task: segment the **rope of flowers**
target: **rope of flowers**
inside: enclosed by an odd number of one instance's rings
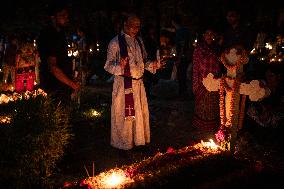
[[[221,126],[219,131],[215,135],[217,140],[223,147],[228,148],[228,143],[231,139],[231,131],[233,124],[237,124],[238,128],[240,127],[243,121],[244,113],[245,100],[245,96],[242,96],[242,100],[240,110],[240,112],[234,112],[239,104],[239,90],[242,78],[242,75],[238,73],[236,77],[232,77],[224,75],[220,78],[220,91],[219,89],[220,100],[219,104],[220,112]],[[225,67],[229,70],[233,70],[238,71],[240,70],[242,65],[248,62],[248,59],[246,51],[241,49],[237,49],[236,55],[241,55],[236,61],[234,65],[229,63],[228,59],[225,55],[229,53],[228,50],[221,54],[220,60]],[[231,93],[230,106],[227,110],[227,114],[229,115],[228,119],[226,116],[225,99],[225,93]],[[228,85],[227,80],[231,80],[233,82],[233,86],[231,87]],[[235,116],[239,116],[237,120]]]
[[[221,79],[220,82],[220,88],[219,93],[220,97],[219,101],[220,115],[221,127],[224,127],[226,122],[225,109],[225,98],[224,91],[225,93],[224,86],[224,79]]]
[[[220,109],[221,125],[222,127],[226,126],[228,127],[232,126],[232,122],[234,115],[235,117],[234,110],[234,104],[236,96],[238,93],[241,81],[237,78],[230,78],[226,76],[222,76],[220,83],[220,90],[219,95],[220,93]],[[226,118],[225,102],[225,97],[224,92],[229,93],[227,92],[231,92],[232,93],[232,97],[230,103],[229,115],[228,119]],[[226,79],[234,80],[233,81],[233,86],[231,87],[227,84]]]
[[[220,80],[220,88],[219,92],[220,98],[219,104],[221,125],[220,130],[216,133],[216,137],[217,141],[221,144],[222,147],[229,150],[230,149],[229,144],[230,139],[231,141],[231,131],[233,124],[233,122],[238,120],[235,119],[238,114],[235,110],[235,106],[239,104],[235,102],[238,97],[238,93],[240,86],[241,83],[239,78],[233,78],[223,75]],[[228,110],[228,118],[226,117],[225,98],[225,91],[228,95],[229,91],[231,94],[230,105]],[[231,87],[228,85],[226,79],[232,80],[233,82],[233,86]]]
[[[226,53],[222,53],[221,57],[221,61],[222,63],[227,69],[232,70],[239,70],[242,65],[248,62],[248,60],[247,53],[243,50],[238,50],[237,53],[237,55],[241,55],[241,56],[236,62],[234,65],[230,65],[228,62],[228,59],[225,57]]]

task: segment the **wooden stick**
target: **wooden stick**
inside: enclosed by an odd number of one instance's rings
[[[94,178],[94,160],[92,166],[92,172]]]
[[[239,114],[238,129],[238,130],[242,129],[243,125],[244,118],[245,112],[246,95],[242,95],[240,109]]]
[[[84,167],[88,177],[90,177],[89,173],[84,163]]]

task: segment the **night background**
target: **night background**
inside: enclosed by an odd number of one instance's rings
[[[79,1],[73,0],[67,0],[70,5],[71,14],[70,19],[70,27],[74,29],[77,25],[82,25],[88,29],[89,35],[93,40],[106,41],[110,40],[114,35],[115,28],[114,23],[117,18],[123,13],[128,12],[136,12],[142,19],[142,27],[151,21],[157,28],[170,27],[169,19],[176,14],[182,15],[183,20],[192,31],[198,32],[200,28],[208,23],[214,23],[221,32],[226,23],[225,14],[227,9],[231,7],[236,7],[241,13],[241,18],[245,23],[250,24],[252,29],[256,30],[263,24],[267,25],[268,29],[273,30],[276,25],[277,19],[280,12],[283,8],[279,1],[274,0],[270,1],[262,1],[262,2],[251,0],[244,1],[244,0],[231,1],[225,0],[206,0],[200,1],[194,0],[190,1],[182,0],[120,0],[122,1],[110,0],[99,1],[83,0]],[[11,0],[2,5],[0,16],[1,21],[0,32],[2,35],[10,32],[29,32],[36,37],[40,29],[46,22],[46,8],[50,0],[43,0],[39,1],[31,0]]]
[[[148,98],[151,132],[151,142],[146,150],[131,150],[123,152],[110,146],[112,85],[111,75],[104,70],[107,48],[110,41],[118,32],[122,16],[130,12],[135,13],[141,18],[141,33],[151,25],[155,28],[157,41],[161,42],[158,37],[167,29],[172,28],[171,18],[178,14],[195,39],[201,37],[206,27],[212,27],[221,33],[227,28],[226,11],[233,8],[240,12],[242,22],[254,35],[263,30],[268,36],[269,44],[277,43],[277,57],[267,45],[262,52],[249,55],[252,67],[261,69],[271,62],[283,64],[283,27],[284,11],[283,2],[276,0],[116,0],[65,0],[69,3],[70,22],[67,28],[68,40],[70,44],[76,44],[76,28],[83,26],[86,30],[89,52],[88,57],[87,84],[81,90],[78,104],[74,105],[74,110],[69,112],[60,105],[54,103],[35,85],[36,92],[34,96],[30,93],[16,94],[12,85],[3,80],[3,65],[0,65],[0,188],[38,189],[65,188],[69,189],[86,188],[116,188],[116,186],[108,186],[104,179],[122,170],[122,183],[120,188],[192,188],[197,189],[246,188],[283,188],[284,163],[283,150],[283,121],[280,128],[267,128],[258,126],[245,115],[243,130],[239,131],[234,154],[207,146],[202,140],[207,141],[210,137],[191,126],[194,113],[194,97],[179,99],[177,82],[171,79],[175,59],[169,59],[165,68],[157,73],[157,82],[151,89],[152,98]],[[48,23],[47,8],[50,2],[56,0],[9,0],[1,3],[0,20],[0,33],[2,49],[7,41],[7,36],[15,34],[21,39],[37,40],[41,29]],[[258,74],[251,72],[248,77],[259,79]],[[167,36],[173,40],[175,32],[167,32]],[[78,61],[78,57],[71,55],[70,60]],[[282,35],[279,43],[276,39],[277,34]],[[168,53],[174,44],[169,44]]]

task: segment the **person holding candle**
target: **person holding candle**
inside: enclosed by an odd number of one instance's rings
[[[146,94],[143,82],[144,69],[156,74],[156,70],[162,67],[163,63],[156,60],[150,61],[146,59],[147,56],[142,39],[137,36],[140,29],[140,19],[135,15],[130,14],[123,23],[123,31],[111,40],[108,47],[107,58],[104,68],[106,71],[114,75],[114,79],[112,96],[111,119],[111,145],[116,148],[124,150],[132,149],[134,146],[143,146],[150,142],[149,112]]]

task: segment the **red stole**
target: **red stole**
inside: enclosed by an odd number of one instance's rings
[[[124,74],[122,75],[124,78],[124,82],[125,100],[125,118],[126,118],[130,117],[135,118],[134,100],[133,95],[132,82],[133,78],[131,76],[129,61],[129,59],[124,69]],[[125,35],[121,34],[119,36],[118,34],[118,39],[120,50],[120,57],[124,58],[128,57],[127,43],[125,37]],[[138,41],[140,48],[140,49],[142,53],[141,45],[142,45],[140,40],[138,39],[136,40]]]

